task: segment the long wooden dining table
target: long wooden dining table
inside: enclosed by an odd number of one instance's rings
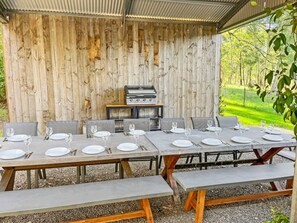
[[[176,164],[182,155],[191,155],[197,153],[231,151],[252,151],[255,155],[255,159],[250,159],[247,161],[252,162],[252,165],[262,165],[267,164],[268,161],[281,150],[287,147],[293,147],[297,146],[296,140],[290,135],[281,133],[279,136],[284,139],[280,141],[270,141],[262,138],[263,136],[268,134],[261,128],[255,127],[251,127],[242,132],[233,128],[224,128],[217,137],[216,132],[192,130],[191,134],[188,139],[193,143],[193,146],[183,148],[175,146],[172,144],[175,140],[187,138],[184,134],[174,134],[166,132],[150,132],[145,135],[155,146],[158,150],[160,156],[163,156],[165,166],[161,174],[174,191],[174,201],[178,203],[180,199],[176,182],[172,175],[175,169]],[[202,140],[207,138],[213,138],[221,140],[223,144],[216,146],[210,146],[203,143]],[[231,139],[235,136],[247,137],[252,140],[250,143],[237,143]],[[281,189],[279,182],[270,182],[274,190]],[[228,163],[236,163],[236,160]],[[216,164],[223,164],[219,162]],[[209,164],[215,164],[214,162]]]
[[[113,133],[109,138],[108,145],[111,149],[111,153],[105,151],[96,155],[88,155],[83,153],[82,150],[85,146],[92,145],[105,145],[101,139],[87,138],[83,135],[74,135],[71,145],[72,149],[77,149],[76,156],[68,155],[60,157],[49,157],[45,155],[46,151],[51,148],[60,146],[67,147],[66,142],[62,141],[43,140],[43,137],[32,137],[33,139],[30,149],[33,153],[29,159],[22,158],[11,160],[0,160],[0,167],[4,167],[4,172],[0,184],[0,191],[13,190],[15,176],[15,172],[21,170],[33,170],[45,168],[53,168],[68,167],[112,163],[121,163],[127,175],[133,175],[132,171],[129,165],[129,159],[157,156],[163,156],[165,166],[161,174],[167,181],[174,191],[174,201],[179,202],[179,196],[176,183],[172,176],[177,162],[183,155],[208,152],[217,152],[229,150],[244,151],[249,150],[254,152],[255,158],[252,165],[263,165],[285,147],[292,147],[297,145],[296,141],[292,135],[282,134],[280,135],[284,140],[276,142],[266,140],[262,138],[266,133],[260,128],[252,127],[248,130],[241,134],[238,130],[229,128],[223,129],[218,137],[214,132],[193,130],[188,139],[193,143],[193,146],[182,148],[172,144],[175,140],[182,139],[186,139],[185,134],[177,134],[159,131],[148,132],[143,136],[139,136],[139,144],[145,146],[146,150],[138,149],[134,151],[124,152],[117,149],[117,146],[121,143],[130,142],[134,142],[134,138],[121,133]],[[21,149],[25,150],[25,146],[23,142],[3,142],[0,151],[12,149]],[[223,144],[216,146],[210,146],[201,142],[206,138],[217,138],[221,140]],[[230,139],[235,136],[244,136],[253,140],[249,143],[236,143]],[[277,185],[272,182],[272,186],[276,189]]]
[[[106,164],[113,163],[120,163],[128,177],[133,174],[129,164],[128,160],[132,158],[137,158],[158,156],[159,152],[149,141],[146,137],[142,136],[138,139],[139,145],[145,146],[145,149],[138,148],[137,150],[127,152],[118,150],[117,146],[122,143],[134,143],[134,138],[130,136],[126,136],[122,133],[112,133],[107,143],[107,147],[111,149],[111,153],[107,150],[95,155],[89,155],[82,152],[82,149],[91,145],[99,145],[104,146],[104,141],[99,138],[88,138],[84,135],[73,135],[73,140],[70,145],[72,150],[77,150],[75,154],[71,152],[67,155],[59,157],[51,157],[44,154],[49,149],[57,147],[67,147],[65,140],[46,140],[42,137],[32,137],[32,142],[30,146],[30,152],[33,152],[29,159],[22,157],[10,160],[0,160],[0,167],[4,168],[4,173],[0,182],[0,191],[4,191],[13,190],[16,171],[27,170],[33,170],[53,168],[72,167],[76,167],[88,165]],[[13,149],[23,149],[26,153],[26,150],[24,142],[12,142],[6,141],[1,143],[2,145],[1,151]],[[34,179],[38,179],[37,175]]]

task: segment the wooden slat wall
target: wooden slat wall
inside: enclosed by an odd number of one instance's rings
[[[19,14],[12,15],[9,23],[3,26],[6,81],[7,87],[10,121],[37,121],[44,124],[49,120],[67,120],[106,119],[105,104],[119,104],[124,103],[124,96],[123,87],[127,84],[135,84],[154,85],[158,92],[159,102],[165,105],[165,117],[184,117],[189,121],[190,116],[213,116],[218,111],[220,44],[220,36],[216,35],[215,27],[207,27],[191,24],[173,24],[138,22],[132,21],[126,23],[126,31],[124,31],[120,20],[110,20],[60,16],[34,15]],[[41,132],[45,125],[40,125]]]

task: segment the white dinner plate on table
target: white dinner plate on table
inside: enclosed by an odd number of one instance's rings
[[[28,137],[29,136],[22,134],[18,134],[20,135],[14,135],[10,137],[7,138],[8,141],[13,142],[21,142],[25,141]]]
[[[185,129],[183,128],[177,128],[175,129],[174,129],[169,130],[173,133],[182,134],[180,133],[185,133]]]
[[[247,137],[239,136],[235,136],[231,138],[232,141],[237,143],[246,144],[251,143],[253,140]]]
[[[105,148],[99,145],[89,145],[82,149],[82,152],[86,154],[92,155],[101,153],[101,152],[105,151]]]
[[[172,143],[174,146],[181,147],[188,147],[193,146],[192,142],[188,140],[176,140]]]
[[[266,129],[265,132],[266,133],[274,135],[281,135],[282,134],[281,131],[280,131],[276,129]]]
[[[70,150],[65,147],[57,147],[49,149],[45,152],[45,155],[53,157],[57,157],[66,155],[70,153]]]
[[[202,144],[203,143],[207,145],[213,146],[217,146],[222,144],[222,141],[218,139],[214,138],[206,138],[202,140]]]
[[[49,138],[51,140],[65,140],[66,137],[68,137],[68,134],[64,133],[54,133],[56,134],[52,134]]]
[[[94,137],[102,137],[109,136],[112,134],[108,131],[99,131],[95,133],[94,132]]]
[[[129,134],[132,135],[139,135],[139,136],[147,134],[146,133],[146,132],[142,130],[133,130],[135,131],[130,131]]]
[[[267,134],[262,137],[262,138],[269,141],[273,141],[278,142],[283,140],[284,139],[280,136],[276,135]]]
[[[125,152],[137,150],[138,148],[138,146],[136,144],[132,143],[122,143],[118,145],[117,148],[117,149]]]
[[[209,127],[205,129],[212,132],[218,131],[220,131],[223,130],[219,127]]]
[[[0,154],[0,159],[6,160],[15,159],[19,158],[25,155],[26,154],[23,150],[17,149],[10,149],[12,150],[1,151]]]

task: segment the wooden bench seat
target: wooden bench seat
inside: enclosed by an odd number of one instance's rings
[[[204,207],[208,206],[231,203],[265,198],[277,196],[283,196],[292,194],[291,184],[293,180],[289,180],[290,184],[287,184],[287,189],[279,191],[274,191],[258,194],[247,195],[232,197],[209,200],[205,200],[206,191],[212,189],[226,187],[269,182],[292,179],[294,175],[294,163],[287,163],[253,166],[243,166],[235,168],[226,168],[184,172],[173,173],[173,177],[186,192],[190,192],[184,206],[184,211],[190,211],[193,207],[196,211],[195,223],[199,223],[203,222]]]
[[[276,155],[278,155],[292,161],[295,161],[296,157],[296,152],[295,150],[291,151],[287,151],[283,150],[281,151]]]
[[[28,214],[60,210],[114,203],[138,200],[140,201],[141,209],[137,211],[114,215],[82,220],[77,222],[110,222],[134,218],[145,217],[148,222],[154,222],[148,199],[153,198],[172,195],[173,191],[164,180],[161,176],[150,176],[146,177],[132,178],[98,182],[63,186],[48,188],[43,188],[27,190],[11,191],[0,192],[0,217],[7,216],[13,216],[23,214]]]

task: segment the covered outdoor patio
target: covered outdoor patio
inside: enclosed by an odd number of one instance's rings
[[[13,201],[0,205],[0,222],[49,222],[74,221],[113,214],[109,217],[102,217],[101,222],[128,219],[130,223],[146,221],[129,219],[143,216],[149,222],[220,222],[259,222],[268,218],[271,207],[277,207],[289,214],[292,200],[291,221],[295,219],[295,190],[291,198],[294,172],[292,162],[275,155],[283,149],[297,145],[292,135],[272,129],[250,128],[243,131],[236,120],[222,119],[219,115],[221,33],[265,16],[264,7],[275,9],[285,5],[285,0],[269,1],[259,0],[257,6],[252,6],[248,0],[63,0],[5,0],[0,2],[0,20],[3,24],[3,36],[5,77],[10,123],[6,123],[0,150],[0,165],[4,170],[0,185],[0,200]],[[208,185],[187,186],[184,175],[175,175],[177,168],[188,169],[193,167],[207,169],[199,171],[216,175],[216,169],[236,171],[246,174],[246,181],[231,177],[234,173],[221,173],[231,180],[222,184],[205,179]],[[124,86],[155,86],[157,103],[129,104]],[[96,199],[85,191],[85,185],[108,184]],[[257,168],[255,172],[266,171],[260,167],[271,166],[275,172],[275,176],[267,174],[255,176],[242,167],[251,168],[250,164]],[[12,159],[1,158],[1,151],[22,150],[24,154]],[[71,191],[78,191],[73,198],[81,191],[83,195],[68,204],[68,198],[72,198]],[[58,148],[67,149],[62,155],[50,154],[51,150]],[[61,202],[55,203],[58,198],[49,195],[59,193],[57,187],[61,186]],[[33,133],[29,133],[25,123],[36,123]],[[84,149],[95,145],[104,148],[100,152]],[[132,212],[136,207],[134,200],[140,200],[141,211]],[[39,203],[40,196],[40,207],[25,207],[27,203]],[[200,189],[207,190],[207,200],[199,193]],[[32,136],[19,139],[11,139],[19,134]],[[133,196],[129,194],[138,190],[143,185],[144,190]],[[189,173],[195,180],[200,173],[196,171]],[[227,161],[218,161],[219,155],[226,155]],[[206,206],[224,204],[219,206],[207,207],[203,219],[204,201]],[[240,204],[228,204],[236,201],[235,194],[239,196]],[[218,199],[220,193],[232,200]],[[279,197],[255,201],[250,200],[278,196]],[[239,132],[244,134],[245,141],[237,136]],[[183,211],[183,205],[185,210],[196,209],[196,213]],[[16,123],[24,124],[20,132]],[[119,195],[106,187],[115,188]],[[27,147],[23,146],[17,141],[24,141]],[[267,164],[273,156],[274,164]],[[122,182],[126,182],[125,186],[117,188]],[[43,204],[43,195],[49,203]],[[203,206],[202,215],[197,210]],[[40,189],[27,189],[32,186]],[[45,188],[53,191],[46,193]],[[122,206],[117,202],[126,202]],[[240,159],[242,153],[245,159]]]

